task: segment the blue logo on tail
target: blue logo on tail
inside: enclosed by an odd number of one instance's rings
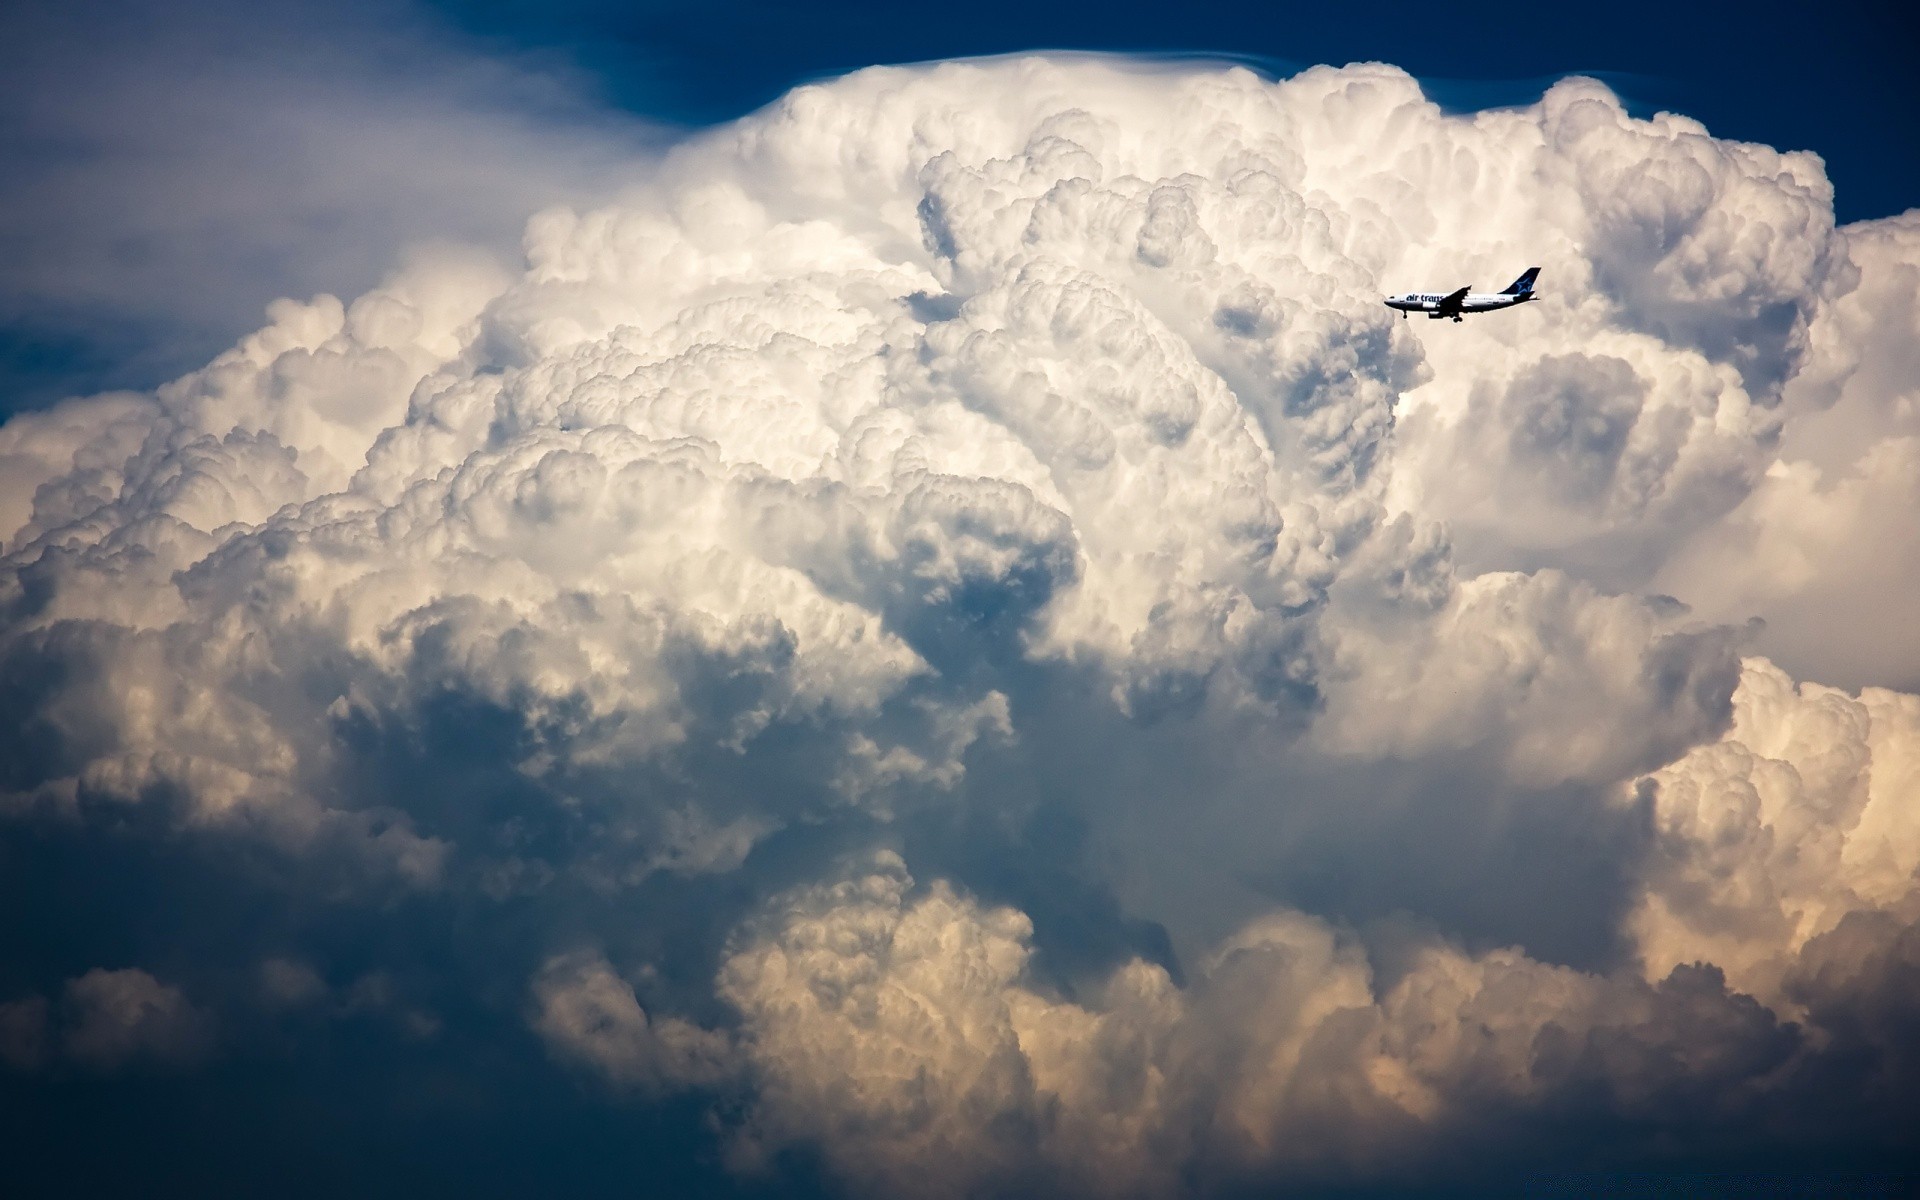
[[[1535,281],[1540,271],[1539,266],[1529,268],[1500,294],[1509,295],[1521,295],[1530,294],[1533,290]]]

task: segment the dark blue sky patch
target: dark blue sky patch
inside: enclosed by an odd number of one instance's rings
[[[1389,61],[1432,83],[1428,93],[1455,111],[1528,104],[1561,75],[1593,74],[1610,83],[1640,115],[1666,107],[1701,119],[1716,136],[1816,151],[1828,161],[1841,221],[1890,215],[1920,202],[1920,158],[1891,148],[1914,145],[1918,118],[1910,90],[1911,43],[1896,5],[1859,0],[1823,5],[1814,20],[1804,6],[1782,3],[1682,6],[1635,0],[1602,6],[1247,4],[1208,0],[1172,7],[1143,0],[1040,5],[994,0],[956,7],[884,4],[863,0],[791,5],[752,0],[715,4],[597,0],[485,0],[436,5],[450,20],[506,47],[549,46],[579,57],[618,103],[633,110],[697,125],[729,119],[769,102],[794,85],[865,66],[1046,49],[1084,50],[1178,57],[1223,56],[1280,76],[1319,62]]]
[[[744,1181],[724,1172],[700,1102],[645,1104],[624,1101],[566,1078],[524,1031],[503,1020],[433,1044],[396,1046],[384,1032],[365,1027],[336,1030],[330,1038],[291,1045],[282,1053],[225,1061],[190,1077],[165,1075],[105,1080],[78,1075],[53,1080],[0,1076],[0,1105],[8,1114],[10,1196],[138,1195],[169,1200],[216,1195],[415,1197],[634,1196],[807,1196],[792,1177]]]

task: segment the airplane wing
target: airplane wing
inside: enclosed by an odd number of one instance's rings
[[[1471,285],[1459,289],[1443,298],[1438,304],[1437,313],[1442,316],[1452,316],[1461,314],[1463,302],[1469,293]]]

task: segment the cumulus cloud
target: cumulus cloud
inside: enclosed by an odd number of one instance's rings
[[[1788,1129],[1811,1155],[1904,1145],[1871,1104],[1911,1094],[1919,700],[1847,675],[1911,631],[1884,619],[1830,636],[1813,600],[1854,588],[1862,615],[1892,612],[1913,533],[1881,520],[1902,483],[1911,318],[1907,224],[1836,230],[1817,159],[1718,140],[1682,116],[1634,120],[1600,84],[1568,79],[1527,108],[1449,116],[1398,69],[1368,64],[1267,82],[1244,70],[1035,58],[860,72],[683,143],[620,204],[536,214],[517,271],[454,249],[415,255],[359,299],[277,303],[264,330],[153,394],[80,400],[0,425],[0,729],[10,730],[0,795],[14,827],[137,831],[287,868],[292,895],[492,931],[476,993],[513,1009],[558,1062],[654,1100],[685,1091],[713,1100],[733,1168],[777,1173],[802,1151],[855,1190],[1149,1194],[1515,1169],[1589,1135],[1614,1163],[1663,1164]],[[250,1004],[417,1012],[432,1036],[459,1006],[397,1005],[392,963],[369,962],[340,994],[273,928],[245,951]],[[63,999],[98,1059],[190,1040],[183,994],[123,971]],[[1542,302],[1438,331],[1380,306],[1382,291],[1504,278],[1541,263]],[[8,1060],[46,1055],[53,1026],[30,998],[0,1018]],[[1750,654],[1757,637],[1795,652],[1794,671],[1856,688],[1821,688]],[[1869,1106],[1849,1129],[1816,1120],[1836,1094]]]
[[[710,1085],[723,1080],[730,1071],[731,1047],[725,1038],[675,1018],[651,1022],[630,987],[603,957],[579,952],[549,960],[533,983],[534,1027],[560,1053],[596,1069],[617,1084],[660,1090],[676,1086]]]
[[[1036,1189],[1088,1195],[1155,1195],[1253,1180],[1279,1169],[1300,1178],[1397,1178],[1450,1143],[1508,1136],[1530,1108],[1576,1107],[1611,1114],[1677,1111],[1703,1095],[1719,1110],[1701,1124],[1746,1115],[1802,1042],[1798,1032],[1750,997],[1730,993],[1715,968],[1686,966],[1651,984],[1624,976],[1602,978],[1535,961],[1512,949],[1473,956],[1443,944],[1424,945],[1382,980],[1359,941],[1304,913],[1275,912],[1223,942],[1183,989],[1162,968],[1135,959],[1077,1000],[1033,984],[1030,922],[1018,911],[986,908],[942,883],[916,890],[898,858],[884,853],[864,874],[781,898],[765,926],[744,933],[721,968],[718,990],[743,1016],[737,1042],[756,1086],[731,1151],[748,1170],[791,1141],[818,1143],[837,1172],[866,1191],[967,1195]],[[582,979],[568,1003],[590,1005],[602,986]],[[617,1080],[631,1057],[621,1052],[601,1065]],[[619,1027],[644,1031],[635,1008]]]
[[[97,1068],[110,1068],[140,1057],[169,1063],[189,1061],[205,1052],[211,1036],[205,1017],[188,1002],[182,992],[137,969],[109,970],[97,969],[67,983],[63,1002],[73,1015],[64,1039],[64,1050],[76,1060]]]
[[[0,1060],[14,1068],[42,1067],[57,1057],[97,1072],[110,1072],[132,1064],[184,1067],[204,1057],[213,1045],[212,1017],[191,1003],[179,988],[163,983],[145,970],[96,968],[66,982],[56,1004],[37,994],[0,1004]]]
[[[1920,642],[1903,604],[1920,580],[1920,546],[1902,515],[1912,511],[1920,437],[1920,361],[1914,356],[1920,307],[1920,216],[1910,213],[1841,230],[1858,273],[1858,286],[1819,308],[1809,331],[1814,356],[1789,389],[1789,403],[1797,411],[1764,475],[1725,520],[1702,531],[1671,555],[1657,583],[1717,620],[1765,616],[1764,651],[1793,671],[1850,687],[1878,684],[1913,691],[1920,680]]]
[[[1920,757],[1920,697],[1872,688],[1854,696],[1815,684],[1796,684],[1765,660],[1752,660],[1735,695],[1735,723],[1724,739],[1698,748],[1649,778],[1663,848],[1635,923],[1649,972],[1658,974],[1686,961],[1713,961],[1743,990],[1773,1002],[1784,999],[1786,980],[1807,945],[1855,914],[1884,913],[1909,923],[1920,911]]]

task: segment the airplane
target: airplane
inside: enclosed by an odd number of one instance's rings
[[[1507,288],[1498,293],[1475,293],[1466,286],[1448,294],[1426,293],[1410,293],[1386,296],[1383,302],[1389,307],[1401,311],[1403,320],[1409,312],[1424,311],[1430,320],[1450,317],[1457,322],[1463,320],[1463,314],[1485,312],[1515,306],[1538,298],[1533,286],[1541,268],[1536,266],[1529,268]]]

